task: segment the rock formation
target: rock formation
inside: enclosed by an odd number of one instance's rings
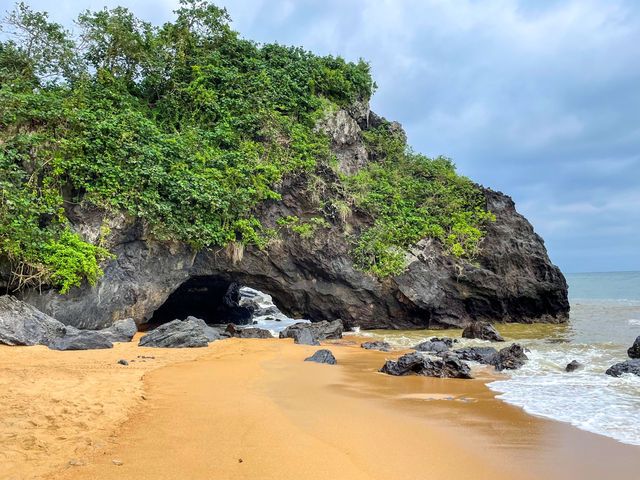
[[[104,264],[104,275],[93,288],[87,284],[62,295],[54,290],[24,292],[23,299],[62,322],[79,328],[98,329],[107,327],[117,320],[132,317],[139,326],[155,319],[160,323],[194,314],[211,323],[247,323],[250,305],[239,306],[235,286],[246,285],[270,294],[284,314],[314,321],[342,319],[346,328],[418,328],[448,326],[461,327],[479,321],[504,322],[560,322],[566,320],[569,307],[565,280],[558,268],[551,264],[542,241],[525,218],[516,212],[513,201],[503,193],[483,189],[487,208],[495,214],[497,221],[490,223],[478,257],[474,262],[461,261],[445,254],[437,241],[426,239],[419,241],[408,254],[406,271],[397,276],[380,280],[355,268],[349,252],[352,246],[344,230],[357,232],[371,224],[372,219],[356,208],[347,219],[342,219],[329,203],[310,197],[304,177],[292,176],[284,178],[277,188],[283,199],[263,201],[254,212],[266,228],[276,228],[279,217],[296,216],[303,220],[319,216],[327,219],[330,226],[319,228],[310,239],[283,230],[282,239],[263,251],[254,247],[201,250],[197,252],[185,243],[161,242],[149,236],[142,222],[126,216],[80,206],[70,209],[68,215],[74,230],[90,241],[97,241],[104,226],[111,232],[106,241],[116,258]],[[319,126],[328,133],[340,173],[353,174],[368,161],[368,153],[363,142],[362,131],[383,121],[364,104],[356,104],[338,112]],[[333,196],[339,195],[340,177],[332,168],[319,166],[315,172]],[[206,312],[187,311],[186,306],[206,305],[217,321],[205,317]],[[390,123],[398,135],[404,135],[399,124]]]
[[[305,361],[309,361],[319,363],[323,363],[333,365],[338,364],[334,356],[330,350],[322,349],[317,351],[311,356],[305,359]]]

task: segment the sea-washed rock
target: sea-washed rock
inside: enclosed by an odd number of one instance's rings
[[[133,318],[129,318],[125,319],[119,320],[109,327],[99,331],[106,336],[106,338],[112,342],[130,342],[135,334],[137,333],[137,327]]]
[[[449,348],[453,347],[453,343],[457,343],[460,341],[456,338],[444,337],[438,338],[440,337],[433,337],[429,339],[429,341],[434,342],[440,342],[446,344]]]
[[[640,336],[638,336],[635,340],[633,345],[627,350],[628,356],[632,359],[640,359]]]
[[[579,362],[576,360],[572,360],[571,362],[567,364],[565,368],[565,372],[573,372],[579,369],[583,368],[583,364]]]
[[[463,338],[478,339],[493,341],[498,342],[503,342],[504,340],[494,327],[490,324],[486,322],[474,322],[469,325],[463,330],[462,335]]]
[[[491,365],[494,358],[498,353],[496,349],[492,347],[464,347],[466,348],[457,349],[453,352],[456,354],[463,360],[468,361],[474,361],[483,364],[487,365]]]
[[[630,373],[635,375],[640,376],[640,359],[633,359],[623,362],[615,364],[605,371],[606,374],[615,377],[619,377],[626,373]]]
[[[439,354],[449,351],[450,346],[447,345],[447,343],[440,341],[425,341],[411,348],[417,351]]]
[[[305,359],[305,361],[309,361],[319,363],[324,363],[332,365],[338,364],[334,356],[330,350],[322,349],[317,351],[311,356]]]
[[[497,371],[508,369],[516,369],[522,367],[528,359],[524,352],[524,348],[518,344],[513,344],[510,346],[502,349],[492,358],[491,363]]]
[[[0,344],[16,346],[21,345],[29,346],[34,345],[43,345],[50,346],[59,338],[64,336],[66,332],[65,325],[40,311],[34,307],[11,296],[0,296]]]
[[[318,340],[335,339],[341,339],[344,329],[342,321],[338,319],[332,322],[325,321],[310,323],[303,322],[297,323],[286,328],[284,331],[280,332],[280,338],[295,338],[294,335],[295,331],[301,329],[310,329]]]
[[[405,376],[413,373],[418,375],[443,378],[459,378],[468,379],[472,378],[470,371],[470,367],[454,354],[446,353],[442,359],[434,359],[428,358],[417,352],[402,355],[397,361],[387,361],[379,371],[383,373],[396,376]]]
[[[256,328],[250,327],[252,328],[244,328],[238,331],[239,332],[235,335],[239,338],[258,338],[263,339],[274,338],[270,331],[264,329]]]
[[[294,330],[292,334],[294,339],[294,343],[298,344],[302,344],[316,346],[320,345],[320,344],[315,335],[312,329],[308,328],[299,328]]]
[[[365,342],[361,344],[361,348],[369,350],[377,350],[385,352],[387,352],[391,350],[391,348],[390,344],[386,342],[376,341],[374,342]]]
[[[164,324],[151,331],[140,339],[139,346],[159,348],[184,348],[205,347],[209,344],[204,332],[204,328],[201,323],[193,320],[174,320]]]
[[[400,357],[395,361],[387,360],[383,367],[379,371],[379,372],[395,376],[404,376],[414,373],[418,374],[422,370],[424,363],[424,356],[417,352],[406,354]]]

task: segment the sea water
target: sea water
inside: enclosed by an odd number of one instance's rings
[[[569,323],[561,325],[496,325],[507,342],[504,347],[516,341],[526,348],[529,361],[519,370],[505,372],[507,377],[487,384],[503,401],[521,407],[528,413],[569,423],[581,429],[611,437],[625,443],[640,445],[640,377],[628,373],[617,379],[604,373],[611,365],[628,360],[627,350],[640,333],[640,272],[617,272],[613,273],[595,273],[567,274],[571,307]],[[406,347],[411,346],[434,335],[460,336],[460,329],[445,332],[431,331],[394,332],[386,331],[371,332],[369,335]],[[563,370],[571,360],[577,360],[585,367],[569,374]],[[461,339],[460,346],[485,345],[504,346],[483,341]]]

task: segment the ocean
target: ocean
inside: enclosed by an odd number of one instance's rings
[[[522,369],[506,373],[506,378],[487,384],[505,402],[521,407],[528,413],[569,423],[581,429],[611,437],[623,443],[640,445],[640,377],[628,374],[618,378],[608,376],[603,372],[612,365],[629,359],[626,351],[640,333],[640,272],[597,273],[566,274],[571,308],[569,323],[561,325],[496,325],[507,342],[504,347],[515,341],[526,347],[529,360]],[[433,336],[460,336],[460,329],[441,331],[428,330],[418,331],[374,331],[361,333],[401,346],[410,347]],[[568,374],[564,371],[566,364],[575,359],[584,365],[583,369]],[[486,345],[490,342],[461,339],[459,346]]]

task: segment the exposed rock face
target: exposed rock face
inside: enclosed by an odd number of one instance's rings
[[[463,338],[478,339],[493,341],[498,342],[504,342],[504,340],[494,327],[488,323],[484,322],[476,322],[478,323],[473,323],[468,326],[463,330],[462,335]]]
[[[389,343],[385,342],[376,341],[374,342],[365,342],[361,344],[361,348],[369,350],[377,350],[385,352],[391,351],[391,347]]]
[[[438,341],[426,341],[411,348],[417,351],[425,352],[438,353],[443,353],[448,351],[450,347],[444,342]]]
[[[319,363],[323,363],[333,365],[338,364],[334,356],[330,350],[322,349],[317,351],[311,356],[305,359],[305,361],[309,361]]]
[[[310,324],[308,323],[297,323],[288,327],[280,333],[279,338],[295,338],[295,332],[302,329],[310,329],[318,340],[337,339],[342,339],[343,325],[339,319],[332,322],[324,321]]]
[[[413,373],[424,376],[444,378],[456,378],[471,379],[470,367],[454,354],[445,354],[442,359],[432,359],[422,356],[419,352],[402,355],[397,361],[387,361],[384,366],[380,369],[380,372],[396,376],[405,376]]]
[[[510,346],[502,349],[491,359],[491,363],[497,371],[508,369],[516,369],[522,367],[528,359],[522,346],[518,344],[514,344]]]
[[[640,357],[640,336],[638,336],[635,340],[633,345],[627,350],[628,356],[633,359],[639,359]]]
[[[16,299],[11,296],[0,296],[0,344],[9,345],[23,345],[27,346],[36,345],[51,345],[66,334],[65,325],[38,310],[32,306]]]
[[[186,321],[176,320],[164,324],[151,331],[146,335],[140,339],[139,346],[153,347],[158,348],[181,348],[204,347],[208,346],[208,340],[205,335],[203,325],[195,319],[185,320]]]
[[[83,330],[79,330],[73,327],[67,327],[67,331],[65,335],[55,340],[50,346],[51,349],[64,351],[71,350],[81,350],[104,349],[112,348],[113,344],[105,334],[101,331]]]
[[[320,345],[313,331],[309,328],[300,328],[293,331],[294,343],[299,344],[309,345],[316,346]]]
[[[130,342],[135,334],[137,333],[137,327],[135,321],[131,318],[116,321],[112,326],[100,331],[112,342]]]
[[[492,347],[466,347],[461,349],[457,349],[453,352],[456,354],[463,360],[470,361],[474,361],[483,364],[490,365],[493,359],[498,353],[496,349]]]
[[[630,373],[635,375],[640,376],[640,359],[632,359],[624,362],[618,363],[609,368],[605,373],[610,376],[619,377],[626,373]]]
[[[148,236],[143,224],[122,214],[113,215],[79,206],[67,212],[74,229],[89,240],[97,240],[104,221],[111,231],[107,244],[117,257],[104,265],[104,275],[94,287],[86,285],[63,296],[52,290],[40,294],[36,290],[24,292],[24,300],[66,324],[82,328],[98,329],[110,326],[116,320],[131,317],[140,325],[147,323],[169,298],[167,320],[202,314],[179,310],[198,303],[198,295],[221,304],[228,302],[237,310],[237,297],[225,295],[231,285],[246,285],[271,295],[286,316],[317,321],[341,318],[346,328],[419,328],[445,326],[462,327],[478,321],[507,322],[558,322],[566,320],[569,307],[565,280],[558,268],[551,264],[542,241],[525,218],[518,214],[511,199],[499,192],[484,189],[487,206],[496,216],[497,221],[490,223],[478,257],[473,264],[444,255],[438,242],[428,239],[419,241],[408,256],[408,267],[402,275],[380,280],[355,269],[349,252],[353,246],[344,234],[345,222],[330,201],[323,205],[309,193],[306,180],[300,175],[285,178],[278,187],[283,199],[265,201],[256,208],[255,214],[266,228],[277,228],[278,217],[296,216],[305,221],[313,217],[324,217],[331,226],[318,228],[312,238],[302,238],[294,232],[282,231],[283,239],[265,251],[246,246],[242,255],[234,255],[230,250],[214,249],[195,252],[185,243],[161,243]],[[362,141],[362,129],[378,126],[383,120],[369,111],[367,104],[358,104],[337,112],[321,126],[331,137],[331,147],[343,173],[354,173],[368,160]],[[341,180],[331,168],[319,166],[317,172],[334,197],[341,195],[339,189],[332,190]],[[347,221],[351,230],[357,232],[371,224],[372,219],[355,208]],[[404,135],[400,125],[392,122],[388,128],[398,135]],[[227,318],[214,323],[241,323],[240,319]]]
[[[244,328],[239,331],[236,336],[240,338],[263,338],[261,339],[273,338],[273,335],[269,331],[264,329],[256,328],[248,327],[250,328]]]

